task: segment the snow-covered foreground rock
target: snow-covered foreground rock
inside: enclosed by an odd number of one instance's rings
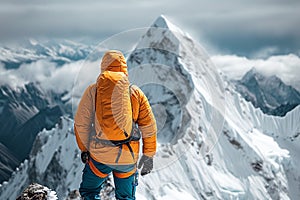
[[[44,186],[34,183],[35,184],[30,184],[22,193],[17,199],[18,200],[57,200],[57,197],[55,192],[48,188]]]
[[[155,168],[152,173],[144,177],[140,177],[137,189],[137,199],[233,199],[298,199],[300,195],[300,171],[298,167],[300,160],[300,129],[299,125],[300,117],[300,107],[298,106],[284,117],[277,117],[265,115],[242,98],[227,79],[222,80],[222,74],[215,70],[207,55],[192,38],[180,30],[163,17],[160,17],[138,43],[135,49],[128,58],[128,63],[130,70],[130,78],[133,83],[139,85],[147,95],[152,105],[158,124],[158,152],[154,160]],[[14,199],[30,183],[34,180],[56,191],[60,200],[70,191],[79,187],[82,166],[72,130],[73,120],[64,117],[56,127],[49,131],[43,131],[38,135],[29,160],[23,163],[8,182],[2,184],[0,188],[0,199]]]

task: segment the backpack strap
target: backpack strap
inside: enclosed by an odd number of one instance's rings
[[[95,85],[95,96],[94,101],[95,99],[94,106],[94,113],[96,113],[96,108],[97,94],[97,85]]]
[[[119,160],[122,152],[122,149],[123,145],[120,145],[119,148],[118,154],[115,161],[117,164]],[[130,143],[125,143],[128,144]]]

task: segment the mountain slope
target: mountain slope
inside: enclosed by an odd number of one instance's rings
[[[288,112],[300,104],[300,94],[297,90],[292,87],[285,84],[276,76],[266,77],[256,71],[254,67],[249,71],[248,71],[240,81],[235,82],[237,90],[246,100],[251,102],[256,107],[261,109],[264,113],[274,115],[280,116],[284,116]]]
[[[10,150],[5,147],[1,142],[0,144],[0,176],[3,177],[4,180],[8,180],[11,174],[20,163],[20,161],[14,156]]]
[[[17,165],[26,158],[30,152],[33,143],[38,132],[42,130],[43,128],[50,129],[56,124],[62,115],[68,112],[68,106],[64,104],[62,98],[64,94],[57,94],[53,92],[47,92],[40,88],[38,84],[30,83],[22,87],[18,88],[15,90],[5,85],[0,87],[0,99],[1,105],[0,120],[3,124],[0,128],[0,142],[9,150],[10,154],[2,156],[16,158],[18,161]],[[0,171],[0,182],[7,180],[10,174],[8,173],[14,170],[16,166],[12,163],[10,166],[0,161],[0,164],[10,168],[9,170],[5,170],[5,168],[1,168]],[[7,152],[6,150],[1,153]]]

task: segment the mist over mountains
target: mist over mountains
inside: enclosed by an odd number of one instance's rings
[[[41,60],[47,60],[55,63],[59,66],[72,62],[85,59],[88,55],[92,49],[92,46],[87,45],[67,40],[58,40],[42,41],[38,41],[34,39],[29,39],[24,41],[17,45],[8,46],[0,47],[0,60],[4,65],[4,69],[14,69],[18,68],[23,64],[29,64],[36,61]]]

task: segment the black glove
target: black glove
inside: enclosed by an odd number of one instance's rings
[[[154,158],[150,157],[143,155],[139,162],[138,167],[139,170],[142,166],[141,175],[143,176],[150,173],[152,171],[153,167],[153,159]]]
[[[88,151],[85,151],[81,152],[81,159],[84,164],[86,164],[88,162],[90,154]]]

